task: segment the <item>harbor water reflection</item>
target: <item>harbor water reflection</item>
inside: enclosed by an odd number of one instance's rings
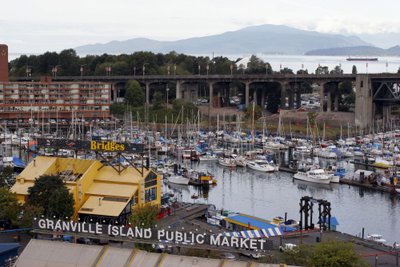
[[[378,192],[342,184],[335,184],[323,185],[293,180],[290,173],[279,172],[266,174],[245,168],[228,169],[215,163],[201,163],[195,168],[207,169],[216,176],[219,185],[211,188],[208,193],[203,195],[196,187],[188,186],[165,185],[165,189],[175,192],[179,200],[190,202],[197,202],[213,204],[220,209],[228,210],[245,213],[266,219],[271,219],[277,216],[284,216],[286,211],[289,218],[299,220],[299,203],[302,196],[309,196],[318,199],[324,199],[331,202],[332,214],[340,221],[336,230],[354,235],[360,235],[363,227],[365,228],[365,234],[378,233],[383,235],[389,245],[400,240],[400,196],[382,192]],[[314,222],[317,223],[317,207],[314,207]],[[196,199],[192,199],[193,195],[200,196]]]

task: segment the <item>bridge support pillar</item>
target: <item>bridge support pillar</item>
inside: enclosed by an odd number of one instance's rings
[[[250,88],[250,84],[251,83],[247,82],[245,84],[245,107],[248,108],[249,106],[249,100]]]
[[[325,83],[320,83],[319,94],[320,92],[320,112],[323,112],[324,110],[324,103],[325,99],[324,90]]]
[[[209,108],[212,108],[213,106],[214,99],[213,96],[213,83],[211,82],[208,83],[209,89]]]
[[[254,89],[253,94],[253,100],[256,106],[258,104],[257,101],[257,89]]]
[[[298,90],[296,93],[296,107],[297,109],[301,107],[301,92]]]
[[[264,108],[265,106],[265,88],[262,88],[261,95],[261,106],[262,110],[266,109]]]
[[[368,74],[360,74],[356,76],[356,89],[355,112],[355,122],[356,126],[361,130],[366,130],[371,127],[374,119],[374,109],[372,89],[372,85]]]
[[[289,106],[289,110],[292,110],[294,106],[294,93],[293,91],[289,91],[288,94],[288,98],[289,104],[288,102]]]
[[[182,98],[182,94],[181,83],[180,81],[177,81],[176,86],[176,99],[180,99]]]
[[[145,86],[146,103],[146,104],[150,104],[150,83],[146,83]]]
[[[328,91],[327,100],[327,112],[331,112],[332,110],[332,95],[331,91]]]
[[[339,93],[337,88],[336,87],[334,98],[334,111],[337,112],[339,111]]]
[[[288,84],[286,83],[281,83],[281,100],[280,109],[285,109],[286,107],[286,99]]]

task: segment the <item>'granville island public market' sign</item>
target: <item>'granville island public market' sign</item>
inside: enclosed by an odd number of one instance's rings
[[[52,220],[43,218],[41,219],[35,219],[33,223],[34,229],[43,230],[47,230],[66,233],[89,234],[99,235],[99,238],[104,239],[108,237],[123,239],[134,241],[147,240],[156,242],[165,241],[176,244],[199,245],[206,245],[220,247],[253,250],[268,250],[272,248],[272,241],[267,239],[257,238],[245,238],[221,235],[217,234],[210,234],[193,232],[173,231],[162,229],[156,229],[132,227],[113,225],[94,224],[83,222],[66,221],[58,220]]]

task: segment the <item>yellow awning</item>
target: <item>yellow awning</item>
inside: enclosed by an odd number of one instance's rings
[[[89,188],[86,193],[86,194],[90,195],[103,196],[109,196],[120,197],[131,198],[135,193],[138,189],[138,185],[124,184],[118,184],[108,183],[98,182],[94,182]]]
[[[102,216],[116,217],[120,215],[127,205],[130,199],[131,198],[118,198],[104,197],[90,196],[81,208],[78,213],[81,214],[97,215]]]

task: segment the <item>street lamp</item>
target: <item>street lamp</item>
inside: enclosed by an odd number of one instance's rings
[[[168,96],[169,88],[167,83],[166,88],[166,106],[168,109]]]
[[[61,65],[55,65],[52,69],[53,77],[56,78],[58,70],[58,67]]]
[[[174,66],[174,78],[176,74],[176,72],[177,67],[175,63]]]
[[[146,64],[147,64],[149,63],[144,63],[142,67],[142,75],[144,79],[145,74],[146,66],[145,68]]]
[[[81,79],[83,79],[84,67],[85,65],[86,67],[86,64],[82,64],[81,66],[80,64],[80,69]]]
[[[106,72],[106,76],[110,76],[111,74],[112,69],[111,66],[106,66],[105,70]]]
[[[30,66],[28,64],[26,67],[26,77],[30,77],[31,76],[31,72],[32,70]]]

